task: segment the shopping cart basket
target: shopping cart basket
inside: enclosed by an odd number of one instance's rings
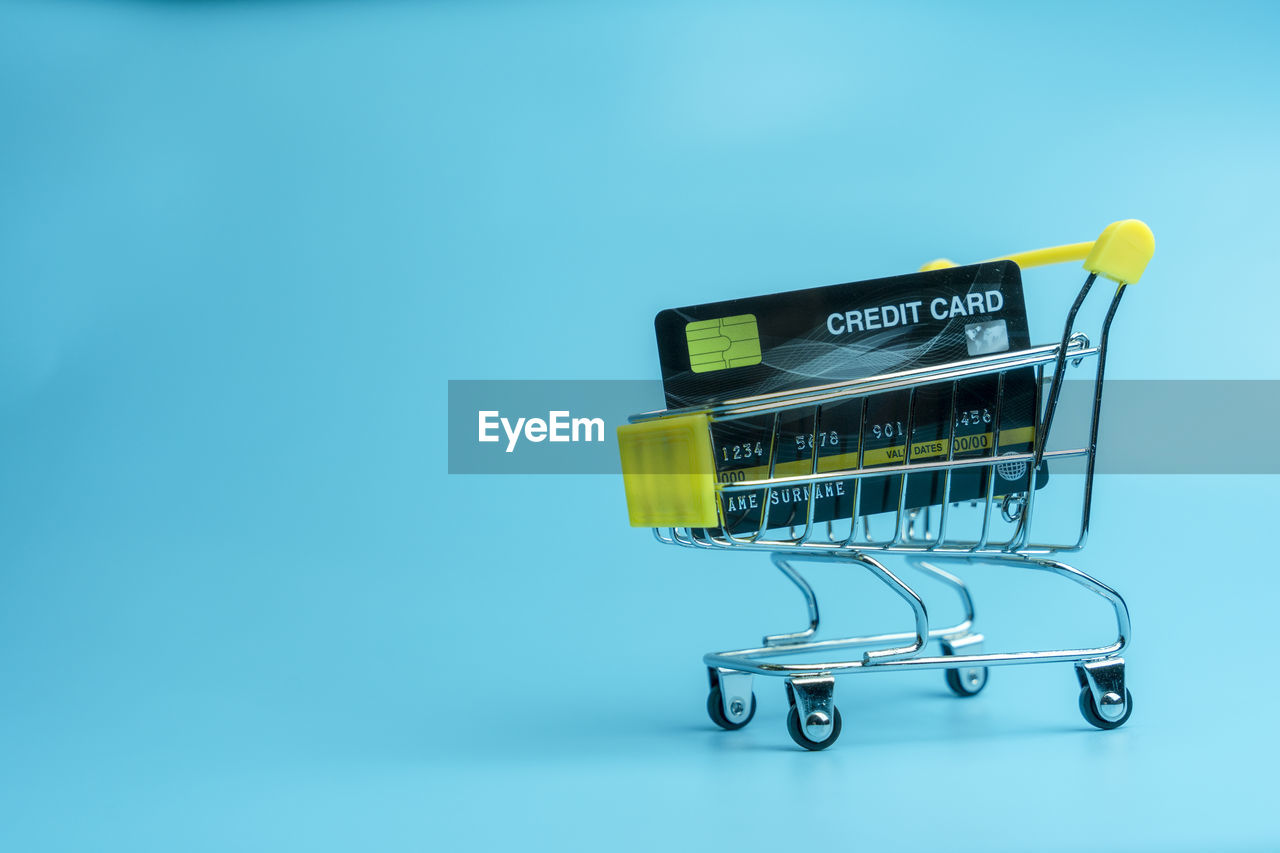
[[[807,629],[765,636],[759,647],[705,654],[710,683],[707,710],[712,720],[726,730],[742,729],[755,715],[754,675],[784,677],[790,709],[786,726],[795,743],[809,750],[826,749],[841,733],[841,717],[834,701],[835,674],[943,668],[948,686],[959,696],[974,696],[985,687],[990,666],[1071,661],[1080,685],[1079,707],[1086,721],[1100,729],[1118,728],[1131,716],[1133,699],[1125,684],[1124,650],[1131,634],[1127,606],[1118,592],[1083,572],[1053,558],[1054,553],[1081,550],[1087,537],[1108,334],[1127,285],[1138,281],[1154,250],[1152,232],[1139,220],[1125,220],[1108,226],[1097,240],[1006,256],[1022,268],[1082,259],[1088,275],[1068,312],[1060,341],[1019,350],[811,388],[736,399],[696,409],[667,410],[633,416],[618,432],[631,524],[652,528],[659,542],[697,549],[762,550],[803,595],[808,611]],[[1111,603],[1118,631],[1115,641],[1095,647],[996,653],[984,651],[984,635],[975,632],[973,601],[962,579],[939,566],[946,561],[999,564],[1044,571],[1073,581]],[[806,560],[862,565],[908,603],[914,615],[914,630],[898,633],[816,640],[820,617],[814,591],[795,567]],[[779,470],[779,415],[804,410],[813,421],[810,448],[816,448],[824,430],[820,415],[825,407],[850,401],[862,407],[855,463],[831,471],[815,449],[808,470],[794,473],[794,460]],[[1083,469],[1083,494],[1078,496],[1079,521],[1059,543],[1033,532],[1037,495],[1033,473],[1052,460],[1072,460]],[[758,464],[768,475],[721,483],[712,460],[712,423],[773,415],[773,429]],[[871,465],[865,457],[868,402],[877,395],[906,391],[909,399],[900,463]],[[1048,440],[1067,372],[1088,363],[1080,378],[1093,380],[1085,443],[1050,450]],[[1005,380],[1011,371],[1031,369],[1035,372],[1034,439],[1013,452],[1001,450]],[[995,397],[980,415],[991,427],[980,455],[958,452],[956,400],[961,381],[994,376]],[[803,495],[786,527],[770,529],[766,510],[754,531],[732,533],[723,503],[737,493],[762,492],[766,509],[774,490]],[[882,562],[884,555],[901,555],[908,566],[957,592],[966,616],[957,624],[934,629],[921,596]],[[912,415],[918,391],[951,385],[950,434],[946,442],[918,442]],[[1099,275],[1118,282],[1095,344],[1074,325]],[[815,497],[824,483],[853,482],[852,513],[840,522],[814,522]],[[896,475],[897,507],[873,516],[859,514],[860,491]],[[909,506],[907,482],[912,477],[940,478],[942,498],[929,506]],[[979,474],[986,496],[953,501],[952,478]],[[798,663],[775,660],[792,654],[820,655],[865,646],[860,657]],[[1019,492],[1001,493],[998,483],[1020,483]],[[950,261],[934,261],[923,270],[955,266]],[[970,519],[963,532],[957,519],[963,512]],[[935,639],[941,654],[925,653]]]

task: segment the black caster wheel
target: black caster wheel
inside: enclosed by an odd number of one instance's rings
[[[988,680],[988,667],[973,667],[960,669],[945,669],[945,680],[947,685],[953,693],[960,697],[969,697],[977,695],[985,688]]]
[[[1098,729],[1109,730],[1117,728],[1124,724],[1130,717],[1133,709],[1133,701],[1131,692],[1126,688],[1125,699],[1125,711],[1123,716],[1117,720],[1108,720],[1102,717],[1098,709],[1091,691],[1087,685],[1081,691],[1079,699],[1079,707],[1082,715],[1086,721]]]
[[[743,728],[752,720],[756,711],[756,698],[752,692],[750,703],[750,709],[746,717],[739,722],[732,722],[724,715],[722,695],[719,685],[711,688],[707,701],[707,711],[710,718],[715,724],[723,729],[731,731]]]
[[[969,697],[974,696],[981,692],[987,684],[989,671],[987,667],[965,667],[967,668],[948,669],[944,671],[946,684],[953,693],[961,697]],[[951,656],[955,654],[949,644],[944,643],[942,648],[943,656]]]
[[[802,730],[797,706],[792,705],[787,720],[787,731],[796,744],[807,750],[814,751],[824,750],[836,742],[842,730],[841,716],[838,708],[833,708],[833,724],[831,734],[824,741],[814,741],[809,739]]]

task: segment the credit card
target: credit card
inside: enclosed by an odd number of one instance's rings
[[[696,407],[759,394],[799,389],[1026,348],[1030,340],[1019,270],[1015,263],[1002,261],[667,310],[654,319],[668,408]],[[864,416],[862,399],[844,400],[819,407],[816,433],[813,407],[712,424],[713,449],[721,482],[813,474],[815,452],[818,473],[858,468],[861,445],[863,468],[904,464],[911,433],[910,462],[946,461],[954,420],[955,459],[990,456],[995,442],[997,376],[980,376],[957,382],[953,404],[951,382],[917,388],[913,404],[908,389],[868,397]],[[810,499],[808,484],[725,494],[725,527],[737,534],[758,529],[767,502],[767,529],[804,524]],[[1033,446],[1037,414],[1034,371],[1025,367],[1005,374],[1000,420],[999,453],[1025,452]],[[909,508],[985,497],[989,469],[954,470],[947,497],[942,474],[911,474],[907,479],[904,505]],[[858,487],[859,515],[897,510],[903,486],[901,475],[862,479]],[[814,521],[851,517],[855,480],[816,484]],[[1024,466],[1000,466],[993,492],[998,495],[1026,490],[1030,480]],[[1044,465],[1035,477],[1037,489],[1048,480]]]

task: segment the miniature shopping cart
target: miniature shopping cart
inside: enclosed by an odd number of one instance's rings
[[[758,647],[706,654],[710,683],[707,710],[712,720],[726,730],[742,729],[755,715],[754,675],[785,677],[789,735],[808,751],[826,749],[841,735],[841,717],[833,699],[836,674],[915,669],[943,669],[948,687],[959,696],[975,696],[986,685],[989,666],[1071,661],[1080,685],[1079,707],[1086,721],[1099,729],[1115,729],[1129,720],[1133,700],[1125,684],[1123,652],[1131,634],[1126,603],[1116,591],[1083,572],[1052,558],[1055,553],[1082,549],[1087,535],[1108,334],[1127,285],[1138,281],[1154,250],[1152,232],[1139,220],[1126,220],[1109,225],[1095,241],[1005,256],[1022,268],[1081,259],[1088,274],[1068,313],[1059,342],[845,382],[731,400],[695,409],[666,410],[634,416],[618,432],[631,523],[653,529],[658,541],[695,549],[762,550],[803,595],[808,611],[807,629],[765,636]],[[961,579],[940,566],[947,562],[999,564],[1043,571],[1071,580],[1108,601],[1119,632],[1113,643],[1095,647],[996,653],[984,650],[984,635],[975,632],[972,597]],[[815,593],[795,567],[806,560],[862,565],[908,603],[914,615],[914,629],[898,633],[818,640],[819,616]],[[820,412],[835,403],[859,407],[862,419],[853,463],[828,471],[815,448],[808,471],[779,465],[779,419],[801,412],[812,419],[812,449],[824,433]],[[753,478],[720,482],[712,457],[712,424],[772,416],[773,428]],[[906,393],[909,399],[900,462],[871,465],[865,457],[868,400],[890,392]],[[982,418],[990,420],[990,443],[980,454],[959,452],[957,390],[975,377],[986,377],[995,393]],[[907,566],[955,590],[964,609],[964,620],[946,627],[932,628],[922,596],[882,562],[886,555],[902,555]],[[1006,376],[1029,368],[1035,373],[1033,440],[1001,449]],[[1051,450],[1048,440],[1069,370],[1089,381],[1087,439]],[[950,384],[950,435],[941,452],[919,453],[912,413],[918,394]],[[766,509],[773,492],[804,495],[785,526],[769,527],[767,509],[753,531],[734,530],[724,509],[736,494],[763,494]],[[1051,490],[1083,483],[1083,494],[1073,493],[1066,531],[1047,536],[1035,532],[1036,504]],[[1118,283],[1095,343],[1074,326],[1099,275]],[[839,481],[852,483],[852,512],[838,521],[814,521],[815,498],[821,486]],[[860,490],[896,478],[897,502],[870,516],[859,512]],[[941,482],[941,499],[920,507],[907,501],[909,478],[926,476]],[[1033,474],[1049,463],[1063,465],[1070,461],[1082,471],[1079,477],[1057,478],[1038,491]],[[953,499],[953,478],[980,476],[986,495]],[[834,651],[861,647],[859,657],[831,656]],[[812,662],[780,661],[791,655],[823,658]],[[934,261],[923,270],[953,267],[949,261]],[[939,654],[926,653],[932,641],[939,641]]]

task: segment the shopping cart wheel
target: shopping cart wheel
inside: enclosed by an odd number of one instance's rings
[[[945,680],[952,692],[961,697],[975,696],[985,688],[988,678],[988,667],[966,667],[944,670]],[[950,656],[958,654],[975,654],[982,651],[983,636],[979,635],[970,635],[966,637],[941,641],[943,656]]]
[[[1125,708],[1123,716],[1115,720],[1105,719],[1100,713],[1090,688],[1086,686],[1081,689],[1079,700],[1079,707],[1082,715],[1087,722],[1099,729],[1108,730],[1118,728],[1126,722],[1131,715],[1133,707],[1132,693],[1126,687],[1125,692]]]
[[[726,716],[723,705],[723,698],[720,686],[715,686],[710,690],[707,701],[707,711],[710,718],[715,724],[723,729],[731,731],[743,728],[752,720],[756,711],[756,698],[753,692],[750,696],[750,706],[745,717],[736,722],[732,721]]]
[[[842,729],[842,720],[838,708],[832,707],[831,730],[829,735],[822,741],[813,741],[806,736],[802,728],[798,708],[792,705],[787,720],[787,730],[794,742],[806,750],[815,751],[823,750],[831,746],[838,738]]]
[[[985,688],[988,676],[988,667],[952,669],[945,670],[945,678],[947,686],[958,696],[963,697],[975,696]]]

